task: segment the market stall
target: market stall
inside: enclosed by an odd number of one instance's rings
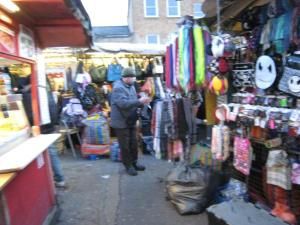
[[[144,46],[140,46],[133,51],[133,45],[131,49],[119,49],[108,47],[104,50],[96,49],[49,48],[43,51],[43,55],[45,59],[47,77],[50,83],[52,93],[56,96],[58,106],[60,109],[61,120],[71,127],[75,127],[81,131],[82,139],[81,152],[82,156],[109,154],[110,149],[110,145],[113,141],[106,138],[101,139],[101,136],[106,137],[110,132],[110,136],[114,136],[113,130],[110,130],[107,122],[103,123],[98,121],[104,121],[109,120],[110,108],[110,95],[112,88],[113,82],[120,79],[123,68],[130,67],[135,70],[137,77],[136,85],[139,91],[149,77],[153,77],[158,71],[152,70],[157,61],[162,69],[162,51],[152,49],[151,54],[146,53]],[[75,105],[76,103],[77,109],[70,109]],[[94,116],[98,113],[102,114],[97,116],[100,120]],[[98,135],[89,136],[94,133]],[[162,74],[162,70],[158,73]]]
[[[211,140],[205,147],[209,147],[210,152],[205,161],[201,160],[205,148],[200,145],[200,158],[201,162],[214,168],[217,163],[229,163],[232,169],[231,176],[246,185],[248,197],[243,196],[243,200],[249,201],[266,208],[269,213],[291,224],[295,224],[299,215],[299,93],[298,89],[300,56],[299,49],[299,39],[300,35],[296,28],[299,27],[299,1],[231,1],[231,5],[226,8],[223,15],[217,10],[216,23],[211,23],[210,28],[206,24],[206,19],[195,19],[186,15],[179,23],[178,37],[173,40],[167,48],[165,81],[167,89],[173,94],[173,101],[178,101],[179,95],[192,100],[190,92],[199,92],[203,97],[205,110],[199,113],[199,118],[203,118],[213,126],[210,134]],[[155,145],[155,152],[161,152],[161,145]],[[183,151],[189,151],[190,146],[184,143]],[[170,134],[169,130],[161,129],[166,137]],[[215,225],[216,217],[212,216],[210,223]],[[181,148],[172,147],[173,152]]]

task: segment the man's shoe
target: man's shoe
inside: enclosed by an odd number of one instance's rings
[[[55,182],[55,186],[59,188],[65,188],[66,186],[65,181],[58,181],[60,182]]]
[[[134,167],[130,167],[126,169],[128,175],[134,176],[138,175],[138,174],[135,168]]]
[[[133,163],[133,168],[134,166],[135,170],[139,171],[143,171],[147,168],[146,167],[138,163]]]

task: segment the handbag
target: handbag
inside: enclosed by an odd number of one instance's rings
[[[103,65],[98,66],[96,67],[92,65],[89,72],[91,74],[92,80],[95,83],[100,83],[105,81],[106,79],[107,70],[105,66]]]
[[[254,81],[255,70],[254,69],[254,64],[252,63],[234,63],[232,67],[232,75],[233,81],[232,85],[236,88],[250,87],[254,87],[255,86]]]
[[[286,65],[284,69],[283,75],[279,83],[279,90],[290,94],[295,96],[300,97],[300,56],[292,55],[287,58]]]
[[[244,138],[236,136],[234,139],[234,167],[239,171],[245,175],[248,176],[250,173],[251,164],[252,160],[252,150],[250,141],[248,138]]]

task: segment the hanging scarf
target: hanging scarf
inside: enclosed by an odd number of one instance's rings
[[[179,39],[178,36],[175,40],[175,43],[173,51],[174,51],[174,71],[173,82],[172,80],[173,87],[177,89],[178,88],[179,72]]]
[[[190,28],[189,33],[190,48],[189,51],[190,56],[189,65],[190,71],[190,75],[189,90],[193,90],[195,87],[195,72],[194,74],[195,69],[194,52],[194,45],[193,34],[193,30],[191,29]]]
[[[171,59],[170,61],[171,46],[168,46],[166,52],[165,67],[166,68],[165,71],[165,76],[166,86],[167,88],[171,88]]]
[[[181,87],[183,87],[184,83],[184,52],[184,27],[181,27],[180,31],[179,29],[178,46],[178,51],[179,65],[179,69],[178,80]]]
[[[205,45],[204,49],[205,53],[205,65],[208,65],[210,64],[213,58],[212,56],[207,53],[207,51],[208,49],[205,47],[210,45],[212,40],[211,39],[211,35],[207,27],[203,27],[204,44]],[[211,80],[213,75],[210,71],[206,69],[206,66],[204,67],[205,73],[205,77],[204,84],[205,86],[207,82]]]
[[[169,61],[170,65],[169,66],[170,73],[169,86],[170,84],[169,88],[172,88],[173,85],[172,84],[173,79],[174,75],[174,69],[173,71],[174,65],[174,61],[173,52],[173,48],[174,44],[171,44],[170,46],[169,57]]]
[[[158,98],[164,99],[166,97],[165,94],[162,84],[161,79],[160,77],[154,77],[155,94],[155,96]]]
[[[198,25],[194,25],[193,31],[194,37],[194,45],[195,63],[196,61],[195,70],[195,82],[196,86],[200,86],[204,83],[205,79],[205,62],[206,64],[205,57],[205,47],[203,33],[202,28]]]
[[[163,102],[161,101],[160,101],[156,103],[154,112],[155,114],[153,123],[154,123],[154,129],[153,137],[154,135],[153,149],[155,152],[155,156],[157,159],[161,159],[160,136],[161,136],[160,129],[161,122],[162,110],[162,106]]]
[[[186,92],[188,91],[188,85],[190,78],[190,56],[189,54],[190,48],[189,31],[191,27],[191,26],[188,22],[180,29],[179,34],[179,82],[182,89]]]
[[[292,19],[292,33],[291,37],[294,44],[295,43],[298,47],[299,49],[300,45],[300,31],[299,33],[300,27],[300,6],[298,6],[298,7],[294,9]]]
[[[214,158],[220,161],[225,161],[229,156],[229,139],[230,141],[229,134],[229,129],[227,126],[223,126],[217,125],[219,126],[214,126],[212,130],[212,136],[211,151],[214,156]]]

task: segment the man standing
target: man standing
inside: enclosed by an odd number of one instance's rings
[[[117,136],[120,148],[121,148],[122,160],[128,174],[133,176],[137,176],[137,171],[142,171],[146,168],[138,163],[138,153],[136,131],[137,109],[145,104],[150,103],[151,99],[147,97],[137,98],[137,94],[134,85],[136,79],[134,70],[131,68],[124,68],[122,74],[122,78],[114,83],[112,92],[111,97],[111,127],[114,128]]]

